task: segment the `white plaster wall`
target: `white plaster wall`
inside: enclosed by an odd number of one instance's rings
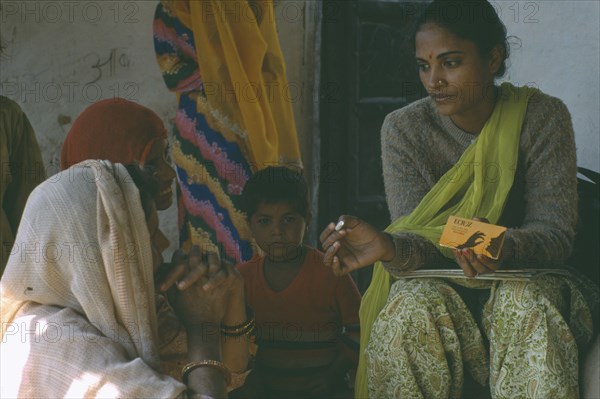
[[[508,34],[520,38],[521,46],[511,48],[510,66],[506,77],[509,81],[520,84],[533,84],[545,92],[563,100],[571,112],[577,145],[578,165],[598,171],[600,168],[600,0],[559,0],[509,1],[493,2],[507,28]]]
[[[62,142],[76,116],[90,104],[98,100],[117,96],[136,101],[154,110],[168,125],[172,125],[176,107],[175,95],[166,89],[155,59],[152,35],[152,21],[157,1],[2,1],[0,13],[0,33],[7,46],[6,53],[0,60],[0,93],[18,102],[28,116],[35,130],[49,176],[58,172]],[[294,98],[293,106],[296,117],[304,163],[310,165],[312,134],[312,100],[314,27],[318,20],[315,16],[318,3],[310,1],[276,2],[276,17],[284,54],[288,63],[288,78],[291,86],[303,89]],[[172,242],[168,255],[177,247],[176,210],[174,206],[160,214],[161,226]]]
[[[59,171],[61,145],[72,122],[82,110],[97,100],[119,96],[138,102],[152,109],[167,123],[173,118],[176,107],[175,96],[166,89],[154,57],[152,34],[152,20],[156,2],[110,1],[99,2],[89,1],[2,1],[0,16],[2,38],[7,45],[6,53],[0,60],[0,93],[18,102],[28,116],[35,130],[49,176]],[[160,214],[161,226],[172,243],[169,253],[175,249],[177,241],[176,210],[174,206]]]

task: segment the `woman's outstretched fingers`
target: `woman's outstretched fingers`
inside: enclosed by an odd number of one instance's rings
[[[171,264],[168,270],[161,276],[157,282],[158,287],[161,292],[165,292],[171,287],[176,284],[179,279],[186,274],[188,268],[187,263],[187,259],[184,252],[180,248],[173,253]]]
[[[204,279],[208,271],[208,266],[202,259],[202,254],[198,246],[194,245],[190,250],[187,258],[183,252],[184,251],[179,250],[174,253],[171,270],[167,277],[161,285],[161,291],[164,291],[173,285],[176,285],[179,290],[186,290],[197,281]]]
[[[341,276],[348,273],[350,271],[344,269],[341,264],[338,256],[334,256],[332,262],[332,266],[331,266],[333,273],[337,276]]]
[[[206,256],[206,261],[208,265],[208,270],[209,276],[213,274],[218,272],[222,267],[222,266],[219,254],[214,252],[208,252]]]
[[[319,237],[320,242],[323,243],[332,232],[335,231],[335,224],[333,223],[329,223],[321,233]]]
[[[212,290],[213,289],[219,286],[227,280],[228,274],[226,270],[227,269],[221,268],[220,270],[213,274],[208,277],[208,281],[204,283],[202,288],[206,291]]]
[[[205,276],[207,272],[207,267],[203,263],[192,268],[188,269],[184,276],[177,281],[177,285],[178,289],[183,290],[187,289],[197,281],[201,280]]]
[[[336,255],[338,248],[337,246],[331,245],[325,250],[324,255],[323,261],[326,267],[333,267],[333,260],[335,255]]]
[[[326,239],[322,242],[322,246],[324,250],[327,250],[337,242],[342,239],[347,235],[347,231],[343,230],[337,231],[333,230]]]
[[[197,245],[193,245],[190,250],[188,254],[188,260],[190,267],[194,267],[202,263],[203,263],[203,255],[201,250],[199,246]]]
[[[227,266],[227,261],[221,261],[220,257],[217,253],[211,252],[207,256],[207,260],[209,272],[208,275],[208,279],[203,285],[203,289],[207,291],[219,286],[225,282],[226,282],[231,273]]]
[[[347,215],[343,215],[338,218],[338,222],[336,223],[330,222],[326,227],[321,233],[319,237],[323,249],[326,250],[336,241],[345,236],[346,234],[345,228],[349,227],[352,225],[356,224],[355,218]],[[339,227],[336,229],[337,225]]]

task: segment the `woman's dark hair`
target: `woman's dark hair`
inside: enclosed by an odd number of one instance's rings
[[[506,73],[506,61],[509,56],[509,47],[506,35],[506,27],[500,19],[494,7],[487,0],[467,0],[463,1],[439,0],[433,0],[426,8],[417,20],[414,28],[412,42],[415,46],[416,35],[425,23],[434,23],[461,38],[473,42],[477,47],[482,57],[488,57],[494,47],[501,44],[503,51],[503,58],[500,66],[495,76],[500,77]]]
[[[247,181],[242,194],[244,209],[248,219],[254,214],[261,203],[285,203],[290,205],[295,211],[306,219],[310,217],[308,195],[308,187],[300,171],[281,166],[266,168],[257,172]]]
[[[159,183],[155,176],[154,168],[148,166],[143,167],[136,163],[132,164],[128,164],[124,165],[130,175],[131,179],[138,189],[142,206],[145,214],[147,217],[154,205],[154,200],[159,188]]]

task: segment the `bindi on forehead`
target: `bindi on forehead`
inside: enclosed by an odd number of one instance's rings
[[[430,52],[428,57],[430,61],[431,59],[432,61],[433,56],[433,52]]]

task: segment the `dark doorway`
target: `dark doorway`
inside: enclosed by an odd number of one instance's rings
[[[319,210],[319,225],[324,226],[342,214],[356,215],[383,230],[391,222],[385,198],[382,174],[380,138],[380,128],[385,116],[390,112],[423,97],[426,93],[422,89],[416,69],[411,38],[414,21],[425,6],[426,2],[382,1],[327,1],[323,3],[322,49],[321,60],[322,65],[320,103],[321,107],[321,164]],[[367,288],[371,278],[372,268],[367,268],[355,273],[354,277],[362,293]]]

